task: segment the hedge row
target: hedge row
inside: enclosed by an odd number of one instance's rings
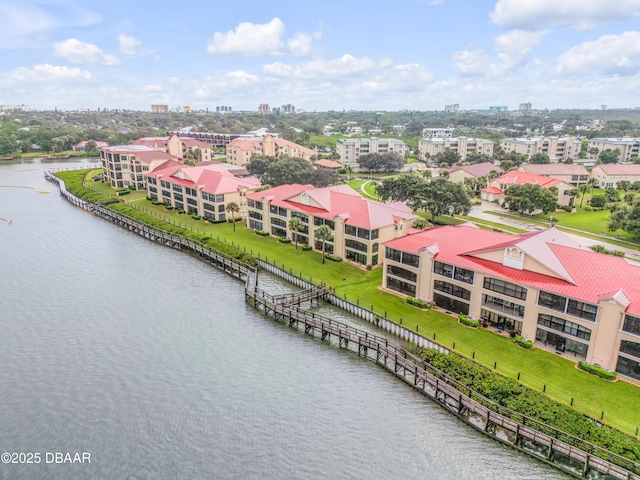
[[[470,360],[452,353],[446,354],[430,349],[420,348],[413,351],[432,366],[474,391],[504,407],[536,420],[575,437],[579,438],[636,462],[640,461],[640,440],[612,427],[600,424],[572,408],[551,399],[543,393],[520,384],[515,379],[503,376]],[[558,439],[570,442],[569,438],[563,438],[561,434]],[[599,452],[601,459],[607,457]]]
[[[609,380],[613,380],[617,378],[617,373],[606,370],[586,362],[580,361],[578,365],[580,369],[604,379]]]
[[[478,320],[474,320],[469,318],[464,314],[460,314],[458,318],[459,318],[459,322],[465,325],[470,327],[477,328],[480,326],[480,322]]]
[[[525,340],[521,335],[517,335],[513,340],[516,344],[526,349],[532,349],[534,343],[530,340]]]
[[[429,306],[428,302],[426,302],[416,299],[409,295],[406,299],[406,303],[421,308],[428,308]]]

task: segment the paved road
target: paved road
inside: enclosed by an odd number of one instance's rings
[[[527,222],[526,219],[513,219],[485,213],[487,211],[499,211],[504,213],[506,211],[496,204],[491,202],[482,201],[482,205],[476,205],[472,206],[469,216],[488,221],[501,223],[528,231],[539,230],[545,228],[539,225]],[[630,248],[620,246],[606,242],[606,239],[598,240],[582,236],[577,233],[571,233],[562,231],[577,241],[586,246],[601,245],[610,250],[619,250],[624,251],[627,257],[640,262],[640,251]]]

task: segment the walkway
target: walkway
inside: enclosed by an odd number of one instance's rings
[[[505,209],[492,202],[482,201],[481,205],[473,205],[468,216],[496,223],[500,223],[510,226],[529,231],[540,230],[544,228],[540,225],[529,222],[524,218],[520,219],[516,219],[493,215],[485,212],[490,211],[497,211],[502,213],[506,213]],[[635,249],[621,246],[609,243],[603,238],[602,240],[585,237],[580,234],[581,230],[572,229],[575,233],[564,232],[577,241],[586,246],[601,245],[610,250],[615,250],[624,251],[626,257],[640,262],[640,251]],[[583,232],[592,235],[597,235],[587,232]]]

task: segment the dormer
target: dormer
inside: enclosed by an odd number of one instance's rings
[[[300,203],[304,205],[310,205],[310,198],[308,192],[305,191],[301,193],[300,198]]]
[[[503,261],[503,265],[508,267],[513,268],[520,270],[524,270],[524,265],[525,253],[516,246],[509,246],[504,249]]]

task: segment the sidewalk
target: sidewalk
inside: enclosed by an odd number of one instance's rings
[[[488,214],[484,212],[489,211],[496,211],[506,213],[506,210],[492,202],[482,201],[481,205],[473,205],[468,216],[488,221],[499,223],[528,231],[541,230],[546,228],[540,225],[527,222],[526,219],[514,219]],[[624,251],[627,258],[640,262],[640,251],[632,248],[624,247],[609,243],[604,239],[598,239],[588,238],[580,235],[580,230],[572,229],[576,233],[563,232],[582,244],[588,247],[595,245],[601,245],[610,250],[615,250]]]

